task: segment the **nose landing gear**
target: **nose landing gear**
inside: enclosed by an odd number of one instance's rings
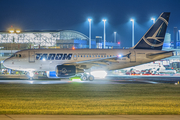
[[[32,80],[34,75],[35,74],[31,71],[29,71],[29,75],[28,76],[30,80]]]

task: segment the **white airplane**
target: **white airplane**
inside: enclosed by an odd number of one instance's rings
[[[56,77],[61,78],[73,76],[79,73],[83,73],[82,78],[84,80],[94,80],[94,76],[91,75],[91,71],[104,70],[108,71],[109,70],[113,70],[125,68],[142,64],[154,61],[173,56],[173,51],[162,51],[162,48],[167,27],[170,14],[169,12],[163,12],[159,17],[155,23],[150,28],[134,47],[127,49],[77,49],[73,50],[69,49],[28,49],[19,51],[14,54],[3,62],[4,66],[11,69],[23,71],[27,71],[31,73],[30,75],[32,78],[32,71],[47,71],[47,77]],[[86,72],[90,75],[85,74]]]

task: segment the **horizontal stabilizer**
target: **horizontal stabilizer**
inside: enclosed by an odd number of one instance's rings
[[[147,54],[146,57],[149,58],[153,58],[158,56],[161,55],[169,53],[172,54],[171,56],[173,56],[173,53],[175,51],[167,51],[163,52],[154,54]]]

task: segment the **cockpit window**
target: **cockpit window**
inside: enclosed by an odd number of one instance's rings
[[[21,57],[23,55],[19,54],[14,54],[10,57]]]
[[[16,55],[14,54],[12,55],[10,56],[13,57]]]

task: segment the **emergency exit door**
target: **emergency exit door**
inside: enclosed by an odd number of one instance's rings
[[[35,51],[29,51],[29,62],[31,63],[35,62]]]
[[[130,51],[131,55],[130,53],[130,62],[136,62],[136,52],[134,51]]]

